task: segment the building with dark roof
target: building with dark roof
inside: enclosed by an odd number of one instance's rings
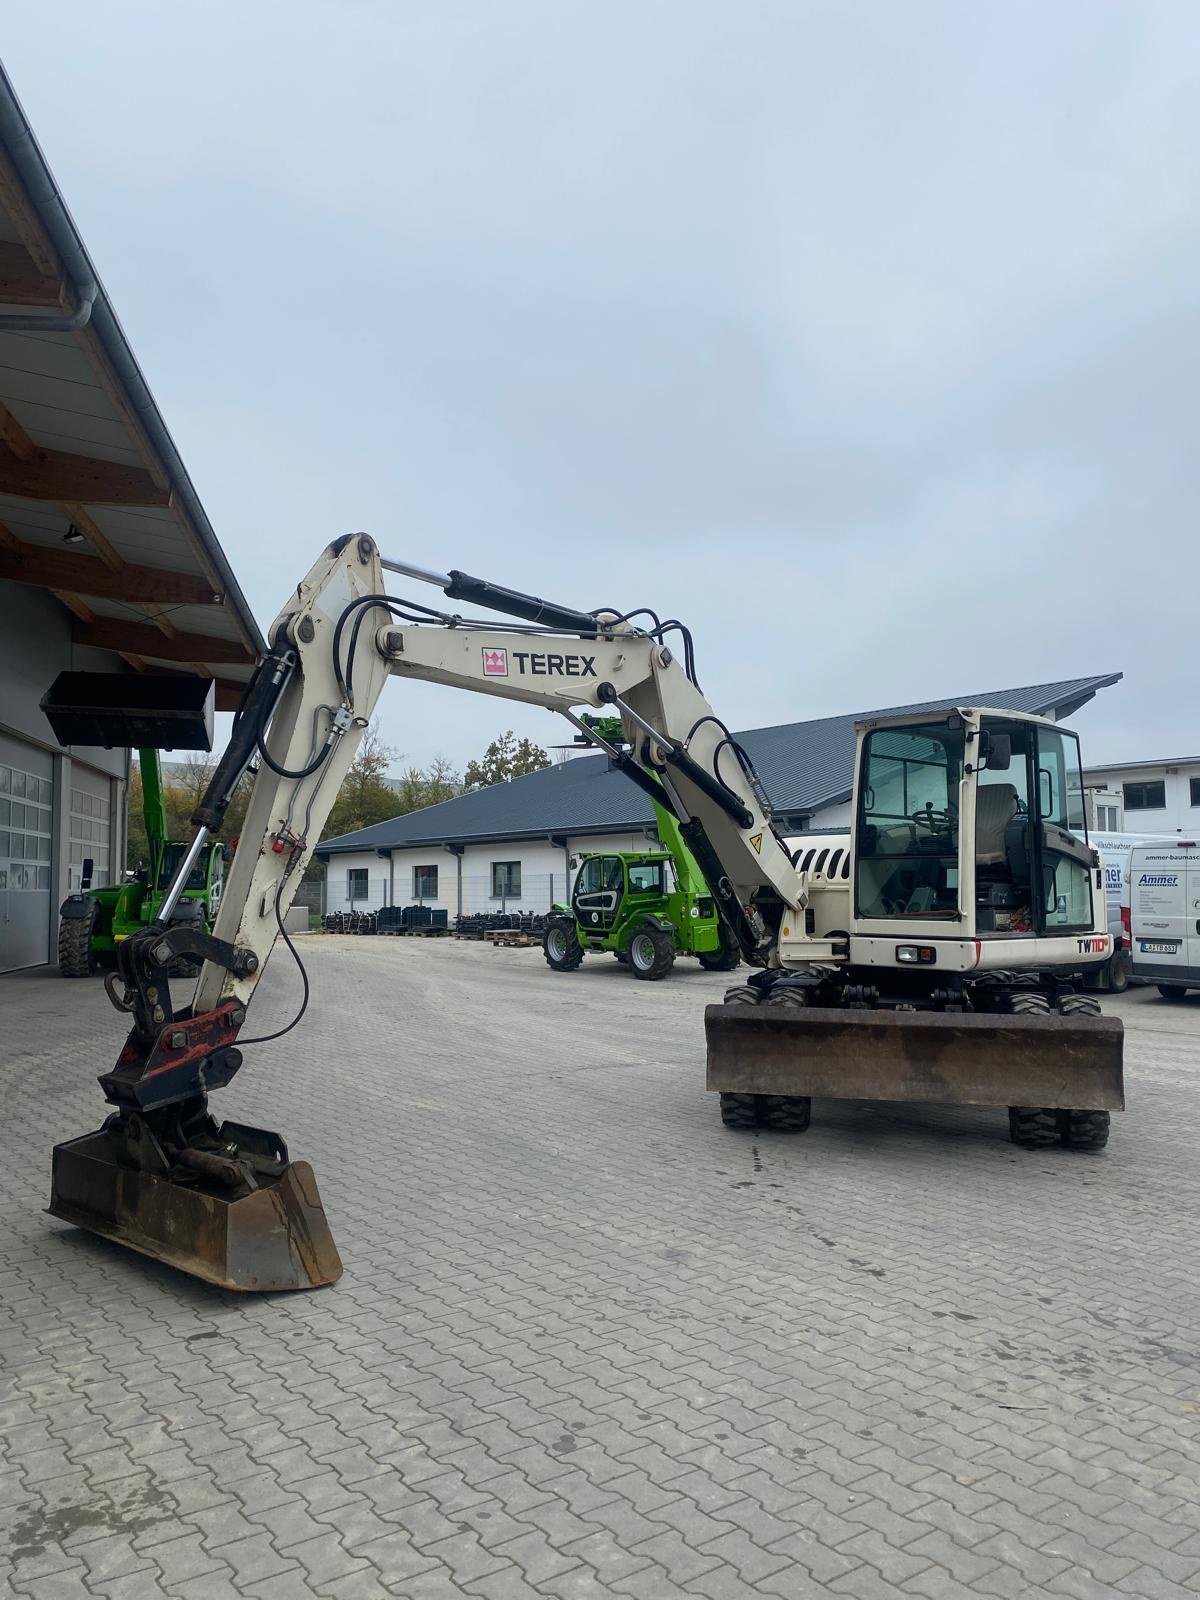
[[[322,842],[316,854],[327,867],[326,906],[330,911],[423,901],[455,913],[515,906],[538,911],[567,896],[571,856],[593,849],[641,849],[655,836],[650,800],[601,755],[582,755],[541,771]],[[853,779],[854,723],[862,717],[950,709],[955,706],[993,706],[1064,719],[1122,677],[1109,673],[752,730],[738,734],[768,791],[778,824],[787,834],[845,825]]]

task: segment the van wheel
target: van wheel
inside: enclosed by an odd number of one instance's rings
[[[670,934],[657,927],[648,924],[635,930],[628,946],[629,966],[634,977],[648,981],[660,980],[669,973],[675,961],[675,949]]]
[[[1168,1000],[1180,1000],[1186,997],[1187,991],[1186,987],[1181,985],[1160,983],[1156,986],[1161,997]]]
[[[1058,1123],[1061,1140],[1067,1148],[1082,1151],[1103,1149],[1107,1144],[1110,1132],[1110,1115],[1108,1111],[1063,1110],[1058,1113]]]
[[[1110,962],[1107,971],[1108,992],[1113,993],[1123,993],[1128,989],[1131,973],[1131,955],[1126,949],[1115,953]]]

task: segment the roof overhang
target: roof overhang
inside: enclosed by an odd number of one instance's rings
[[[117,654],[133,671],[180,672],[215,680],[217,709],[234,709],[264,643],[6,75],[0,67],[0,580],[50,591],[71,615],[72,641]]]

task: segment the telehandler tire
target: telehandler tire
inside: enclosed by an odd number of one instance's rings
[[[92,941],[99,906],[93,900],[89,915],[81,918],[61,919],[58,940],[58,962],[61,975],[68,978],[81,978],[91,976],[96,972],[98,964]]]
[[[675,947],[670,934],[653,925],[646,925],[635,929],[628,946],[629,967],[633,977],[647,981],[655,981],[668,975],[675,961]]]
[[[1110,1113],[1105,1110],[1063,1110],[1058,1113],[1058,1124],[1061,1141],[1069,1149],[1082,1151],[1103,1149],[1107,1145],[1110,1132]]]
[[[723,926],[720,931],[721,944],[719,950],[699,953],[698,958],[702,967],[709,971],[730,972],[736,970],[741,965],[741,953],[739,947]]]
[[[582,963],[584,952],[574,928],[568,924],[556,923],[546,929],[543,939],[543,953],[546,961],[553,971],[568,972],[576,970]]]

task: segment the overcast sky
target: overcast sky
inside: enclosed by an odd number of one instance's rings
[[[580,606],[651,604],[692,624],[702,682],[721,716],[741,728],[1117,669],[1126,675],[1076,718],[1090,761],[1196,753],[1200,213],[1200,2],[737,0],[448,0],[176,6],[63,1],[6,16],[4,54],[12,77],[230,560],[264,626],[329,537],[364,527],[398,558],[466,570]],[[506,725],[550,743],[563,738],[550,714],[448,690],[394,683],[380,705],[384,736],[412,761],[445,752],[461,765]]]

